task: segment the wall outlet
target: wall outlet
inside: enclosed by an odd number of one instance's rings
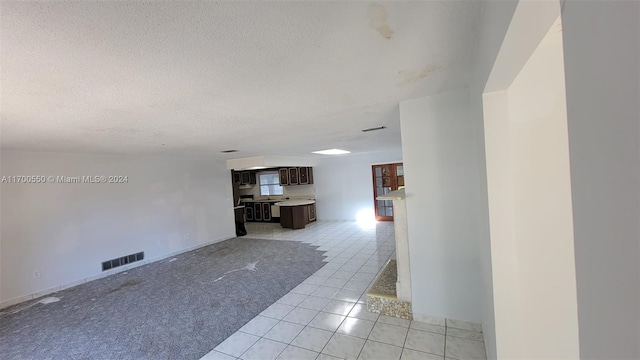
[[[33,278],[37,278],[36,279],[41,277],[41,275],[39,271],[34,271],[33,274]]]

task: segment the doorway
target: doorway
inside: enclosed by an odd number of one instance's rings
[[[375,218],[379,221],[393,221],[393,206],[391,200],[377,200],[377,196],[385,195],[392,191],[397,190],[404,187],[404,176],[403,163],[392,163],[390,164],[372,165],[373,190],[375,209]]]
[[[483,94],[485,144],[491,253],[493,299],[495,319],[495,357],[500,358],[579,358],[578,324],[568,134],[566,107],[561,9],[559,1],[551,2],[520,2],[517,8]],[[556,326],[548,327],[548,319],[553,319]]]

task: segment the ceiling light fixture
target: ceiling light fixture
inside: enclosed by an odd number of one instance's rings
[[[325,150],[311,152],[315,154],[328,155],[337,155],[348,154],[351,152],[349,151],[338,149],[329,149]]]
[[[386,129],[386,126],[378,126],[380,127],[376,127],[360,130],[363,132],[375,131],[379,130]]]

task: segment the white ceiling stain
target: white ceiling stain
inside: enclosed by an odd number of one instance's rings
[[[387,25],[388,15],[386,8],[379,4],[370,4],[368,11],[368,15],[370,22],[371,27],[375,29],[381,36],[387,39],[391,39],[393,34],[393,30]]]
[[[398,76],[399,80],[396,86],[406,86],[413,83],[421,80],[425,78],[434,72],[444,69],[439,65],[430,65],[419,71],[403,70],[398,72]]]
[[[312,156],[309,152],[329,148],[343,148],[356,153],[400,148],[398,102],[466,86],[469,78],[481,3],[469,1],[386,2],[208,2],[202,1],[156,2],[5,2],[0,2],[0,74],[1,78],[0,143],[2,149],[43,151],[206,156],[223,159],[261,155]],[[362,134],[361,129],[386,125],[384,131]],[[221,149],[240,149],[236,154],[220,154]]]

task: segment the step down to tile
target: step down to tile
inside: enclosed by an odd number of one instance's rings
[[[397,273],[397,267],[396,260],[391,259],[387,263],[372,285],[366,293],[367,311],[383,315],[396,317],[405,319],[412,320],[412,307],[410,302],[398,300],[396,291]]]

